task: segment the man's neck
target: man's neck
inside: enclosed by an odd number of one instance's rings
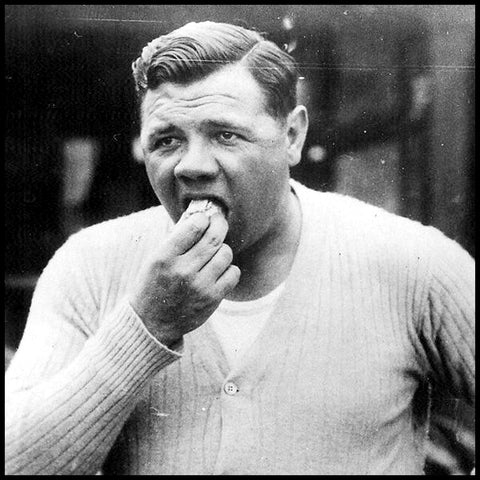
[[[290,191],[287,203],[286,213],[283,217],[283,223],[275,226],[267,236],[235,257],[234,262],[241,270],[240,280],[233,292],[226,297],[228,300],[239,301],[253,300],[264,296],[274,289],[288,277],[296,254],[300,238],[302,219],[300,204],[295,194]]]

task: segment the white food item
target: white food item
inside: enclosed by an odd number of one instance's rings
[[[218,212],[223,214],[222,208],[213,200],[209,199],[201,199],[199,200],[192,200],[189,205],[185,212],[185,218],[187,218],[193,214],[199,212],[204,212],[209,217]]]

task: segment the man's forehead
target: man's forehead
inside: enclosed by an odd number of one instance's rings
[[[156,89],[147,91],[142,104],[143,109],[145,113],[152,113],[152,111],[166,109],[182,109],[180,108],[193,109],[196,107],[213,106],[220,104],[224,104],[232,107],[242,101],[241,96],[224,92],[213,93],[205,92],[197,92],[182,88],[182,86],[168,84],[164,84]]]
[[[152,98],[150,102],[146,99],[142,116],[143,123],[154,125],[159,128],[177,124],[188,125],[200,124],[205,125],[215,123],[237,125],[251,123],[252,115],[257,113],[250,108],[246,108],[245,104],[235,98],[222,95],[210,95],[199,97],[191,98],[184,100],[172,100],[156,99]]]
[[[248,77],[244,78],[244,82],[239,83],[237,78],[233,79],[228,75],[215,76],[211,75],[205,79],[185,85],[174,83],[165,83],[154,89],[148,89],[142,102],[142,120],[146,121],[150,119],[161,120],[166,120],[173,117],[191,116],[200,118],[204,116],[240,118],[254,115],[265,114],[265,96],[255,80],[249,81]]]
[[[264,106],[264,94],[259,84],[245,67],[236,64],[224,67],[198,80],[184,84],[169,82],[165,82],[154,89],[148,89],[142,103],[142,113],[149,114],[149,110],[172,106],[196,107],[208,104],[223,103],[227,106],[234,107],[238,103],[245,106]]]

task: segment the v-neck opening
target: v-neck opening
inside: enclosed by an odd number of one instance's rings
[[[302,328],[305,321],[301,306],[311,303],[312,288],[311,281],[319,275],[318,268],[319,263],[318,259],[322,253],[321,245],[314,243],[314,238],[318,239],[318,235],[314,235],[311,231],[314,226],[311,220],[312,214],[307,189],[293,180],[291,186],[298,198],[302,214],[301,231],[297,249],[290,272],[285,281],[285,286],[270,315],[253,342],[243,353],[236,363],[231,366],[219,340],[213,328],[208,321],[198,329],[190,333],[187,344],[192,344],[195,356],[199,359],[201,364],[217,382],[222,382],[247,373],[250,377],[250,384],[254,384],[263,374],[280,350],[288,349],[290,333],[293,328]]]

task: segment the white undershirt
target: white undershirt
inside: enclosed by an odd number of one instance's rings
[[[230,366],[233,366],[240,357],[254,341],[260,332],[274,308],[276,303],[284,288],[284,282],[271,292],[265,296],[252,301],[236,301],[222,300],[219,306],[209,319],[210,324],[217,335]]]

